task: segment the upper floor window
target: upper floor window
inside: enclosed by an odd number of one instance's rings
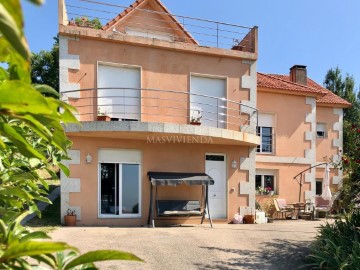
[[[317,137],[320,138],[326,138],[327,136],[326,128],[326,124],[322,123],[317,123],[317,128],[316,133],[317,131]]]
[[[259,114],[259,121],[257,129],[257,135],[261,137],[261,143],[257,148],[257,152],[260,153],[273,153],[274,145],[274,134],[273,136],[274,127],[273,129],[274,123],[274,116],[270,114]]]

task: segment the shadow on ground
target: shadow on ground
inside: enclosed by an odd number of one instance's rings
[[[276,270],[287,269],[297,269],[304,264],[304,259],[309,253],[309,247],[311,243],[310,241],[296,241],[275,239],[270,242],[263,242],[260,250],[232,249],[225,249],[214,247],[199,247],[205,249],[212,250],[216,252],[225,252],[234,254],[236,258],[231,258],[225,261],[215,261],[210,264],[197,264],[196,266],[200,269],[272,269]]]

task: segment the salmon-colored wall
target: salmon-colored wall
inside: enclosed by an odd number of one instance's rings
[[[311,112],[311,106],[307,105],[305,96],[290,95],[257,91],[257,107],[260,113],[265,113],[274,114],[275,130],[274,128],[275,138],[275,151],[274,155],[290,157],[304,157],[305,153],[304,149],[310,149],[310,142],[305,140],[305,132],[310,130],[310,124],[305,122],[306,114]]]
[[[227,215],[229,219],[238,212],[240,206],[247,206],[248,200],[247,196],[239,196],[240,181],[247,181],[247,172],[231,168],[231,160],[240,160],[240,156],[248,156],[248,147],[205,144],[165,144],[147,143],[146,141],[92,138],[86,137],[70,137],[73,142],[73,149],[82,151],[80,160],[83,161],[88,152],[92,155],[93,159],[92,163],[88,164],[81,162],[81,165],[71,165],[71,178],[80,178],[81,184],[81,192],[77,193],[70,193],[70,206],[81,206],[81,220],[77,224],[96,225],[146,225],[148,216],[150,187],[147,175],[147,171],[199,172],[205,172],[205,153],[222,153],[226,155],[227,169]],[[120,149],[134,149],[142,151],[142,160],[141,164],[142,168],[142,212],[142,217],[130,219],[122,218],[98,218],[98,150],[103,148]],[[198,186],[192,187],[184,186],[175,188],[169,187],[160,187],[159,197],[164,198],[201,199],[201,191]]]
[[[332,142],[333,144],[333,139],[338,139],[339,136],[338,131],[333,131],[333,124],[339,121],[338,115],[333,114],[333,107],[323,107],[317,106],[317,123],[322,123],[326,124],[327,134],[327,138],[316,138],[316,158],[317,162],[324,162],[325,159],[329,160],[328,159],[334,157],[332,156],[338,154],[338,147],[333,147]]]
[[[257,162],[256,169],[259,170],[263,169],[266,170],[274,170],[275,168],[276,174],[276,194],[280,198],[285,198],[289,203],[294,202],[298,202],[299,198],[299,184],[294,178],[298,173],[304,170],[309,167],[309,165],[303,164],[294,164],[272,163],[263,163]],[[301,201],[305,201],[305,190],[310,190],[310,183],[305,183],[303,178],[303,183],[301,195]]]
[[[204,55],[193,53],[188,53],[166,49],[136,46],[132,44],[124,44],[98,40],[86,39],[81,37],[79,41],[69,40],[69,53],[80,56],[80,69],[77,73],[71,72],[70,83],[80,83],[80,89],[97,87],[97,61],[140,66],[141,70],[141,88],[149,88],[178,91],[188,93],[190,89],[190,77],[191,73],[219,76],[227,79],[227,99],[238,102],[249,99],[248,89],[240,88],[242,76],[249,74],[249,64],[242,64],[241,59]],[[189,96],[177,94],[151,91],[142,91],[142,121],[157,122],[189,123]],[[95,120],[97,108],[96,91],[86,91],[81,94],[82,98],[72,105],[78,106],[83,121]],[[239,111],[228,110],[228,122],[234,122],[239,121]],[[239,110],[239,104],[228,103],[229,108]],[[239,126],[244,123],[229,126],[227,127],[239,131]],[[160,107],[175,107],[179,109],[163,108]],[[165,115],[177,115],[177,117],[167,116]],[[161,101],[160,98],[166,99]]]
[[[117,31],[121,32],[126,33],[126,27],[129,27],[133,29],[140,29],[145,32],[164,34],[172,36],[176,41],[179,41],[196,44],[179,26],[179,25],[172,20],[169,15],[165,15],[163,10],[156,6],[155,3],[150,2],[137,9],[131,11],[131,16],[126,16],[112,27],[111,28],[115,27]],[[157,12],[149,12],[145,10],[154,10]]]

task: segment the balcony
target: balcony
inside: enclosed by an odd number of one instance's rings
[[[156,4],[149,4],[142,7],[143,1],[137,1],[129,7],[127,7],[113,1],[73,0],[59,0],[59,32],[72,35],[76,32],[75,29],[85,35],[96,37],[107,37],[113,39],[128,37],[146,38],[154,40],[179,44],[186,46],[196,46],[204,48],[216,48],[257,54],[257,27],[250,27],[227,23],[173,14],[168,13],[165,7],[151,6]],[[93,31],[100,31],[104,34],[100,35]],[[130,20],[126,16],[131,16]],[[94,28],[99,30],[89,29]]]
[[[172,90],[124,88],[96,88],[94,89],[83,89],[62,93],[62,99],[77,108],[78,112],[76,116],[82,123],[82,127],[71,127],[66,130],[73,132],[82,131],[95,132],[102,131],[142,131],[145,126],[148,132],[149,127],[159,133],[163,132],[181,134],[219,137],[227,140],[243,142],[247,141],[255,145],[261,140],[256,135],[257,117],[258,113],[257,109],[229,99]],[[171,126],[172,132],[164,131]],[[155,125],[162,128],[156,130]]]

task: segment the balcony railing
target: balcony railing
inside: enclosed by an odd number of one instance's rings
[[[176,42],[181,42],[197,44],[202,46],[238,50],[248,52],[256,52],[256,40],[257,36],[256,27],[250,27],[227,23],[173,14],[170,15],[176,20],[169,19],[168,13],[134,7],[121,6],[118,1],[108,0],[58,0],[66,6],[68,20],[70,25],[84,26],[75,22],[76,17],[79,21],[80,18],[91,20],[98,19],[104,29],[113,31],[117,33],[113,27],[112,20],[120,14],[124,15],[134,10],[136,11],[131,15],[133,19],[124,21],[120,32],[127,34],[141,33],[143,37],[160,38],[166,36],[166,40]],[[86,26],[91,27],[91,24]]]
[[[85,89],[63,92],[61,98],[77,108],[78,112],[77,116],[80,121],[98,121],[102,118],[107,118],[107,121],[132,121],[155,122],[198,125],[228,129],[233,130],[256,134],[258,115],[257,109],[238,102],[223,98],[180,91],[168,90],[136,88],[103,88]]]

